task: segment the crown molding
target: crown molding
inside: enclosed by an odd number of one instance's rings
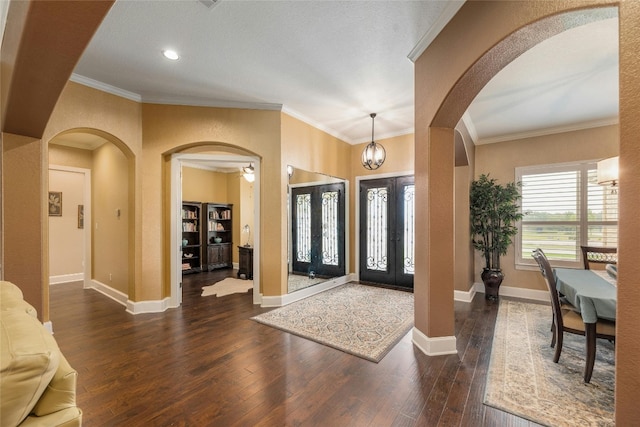
[[[478,136],[476,128],[467,110],[463,115],[461,120],[463,125],[466,129],[474,145],[477,145],[478,141]]]
[[[415,63],[415,62],[435,39],[442,30],[455,15],[465,2],[466,1],[448,1],[445,8],[437,19],[427,32],[418,42],[408,55],[408,58]]]
[[[201,99],[186,97],[164,97],[144,96],[142,102],[152,104],[175,105],[203,107],[223,108],[246,109],[257,110],[280,111],[284,108],[282,104],[266,103],[253,103],[232,101]]]
[[[619,124],[619,120],[618,116],[613,118],[601,119],[577,123],[569,125],[553,127],[524,132],[510,134],[486,138],[479,138],[476,143],[476,145],[482,145],[494,143],[510,141],[555,134],[575,131]]]
[[[108,93],[128,99],[137,102],[142,102],[142,98],[139,94],[121,89],[81,75],[74,73],[70,76],[70,81],[102,91]]]
[[[307,124],[332,136],[339,139],[344,142],[353,145],[355,142],[346,136],[335,130],[327,127],[321,123],[317,122],[283,105],[282,112]]]
[[[117,87],[74,73],[69,80],[92,88],[118,96],[137,102],[142,103],[194,106],[243,109],[266,110],[278,111],[282,110],[282,104],[264,103],[253,103],[200,99],[196,99],[188,97],[165,97],[143,96],[139,94],[121,89]]]

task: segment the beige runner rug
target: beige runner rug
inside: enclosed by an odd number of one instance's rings
[[[552,313],[550,305],[532,304],[505,300],[501,300],[494,334],[490,365],[488,369],[485,399],[486,404],[541,424],[555,427],[566,426],[614,426],[614,345],[605,340],[597,339],[597,354],[591,382],[587,385],[582,381],[585,362],[585,337],[565,332],[562,352],[558,363],[553,363],[554,349],[550,347],[551,337],[550,329]]]
[[[318,342],[374,362],[379,362],[387,353],[413,326],[414,314],[414,299],[412,293],[349,283],[254,317],[253,320]]]
[[[202,287],[202,296],[218,295],[216,296],[219,297],[236,293],[244,293],[253,287],[253,280],[245,280],[229,277],[212,285]]]

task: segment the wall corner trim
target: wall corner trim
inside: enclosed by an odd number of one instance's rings
[[[442,355],[457,354],[456,341],[456,336],[436,337],[431,338],[425,335],[421,331],[414,327],[412,331],[412,343],[425,354],[429,356],[437,356]]]
[[[454,290],[454,300],[457,301],[469,303],[473,301],[473,299],[478,291],[477,288],[476,284],[475,284],[467,291]]]
[[[170,308],[170,298],[167,297],[161,300],[142,301],[136,302],[129,300],[126,303],[126,311],[134,315],[138,314],[163,312]]]

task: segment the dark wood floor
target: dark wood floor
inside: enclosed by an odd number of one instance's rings
[[[480,294],[471,304],[455,303],[458,355],[428,357],[413,347],[409,333],[377,364],[252,321],[250,317],[268,310],[253,305],[251,293],[220,297],[200,297],[201,288],[234,272],[228,270],[220,272],[185,276],[183,307],[156,314],[131,315],[119,304],[93,290],[84,290],[77,283],[51,286],[51,317],[57,342],[72,366],[79,371],[77,403],[84,413],[85,426],[480,426],[531,426],[537,425],[482,404],[488,362],[498,304],[485,301]]]

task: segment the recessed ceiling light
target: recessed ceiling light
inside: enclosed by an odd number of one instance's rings
[[[168,59],[173,60],[178,60],[179,58],[179,56],[177,52],[173,50],[168,49],[162,51],[163,55]]]

